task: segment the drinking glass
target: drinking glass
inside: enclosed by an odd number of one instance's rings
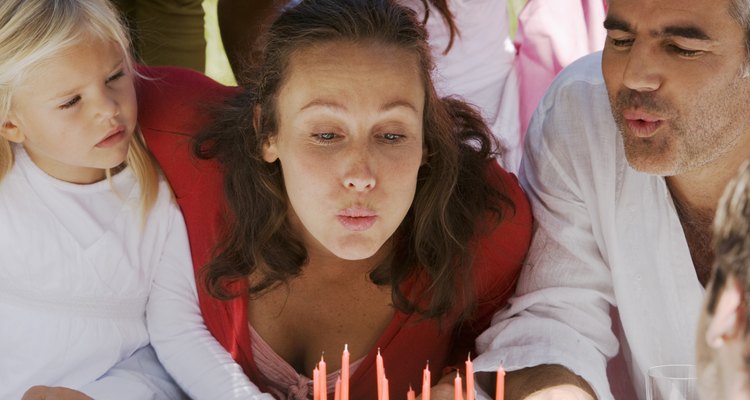
[[[698,392],[695,365],[683,364],[672,364],[670,365],[660,365],[649,368],[647,375],[647,380],[646,384],[648,400],[698,400]]]

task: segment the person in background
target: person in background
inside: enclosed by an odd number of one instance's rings
[[[216,121],[194,143],[198,160],[189,152],[191,125],[177,115],[209,115],[194,103],[215,98],[222,88],[207,80],[187,85],[183,76],[168,75],[145,84],[139,95],[145,139],[170,181],[186,218],[196,272],[201,276],[201,306],[208,328],[237,360],[254,383],[277,398],[302,399],[310,395],[312,370],[325,351],[331,391],[345,343],[351,354],[351,398],[364,400],[376,398],[375,362],[378,350],[384,359],[393,397],[405,395],[409,384],[419,392],[423,369],[429,359],[433,399],[452,399],[456,367],[463,365],[478,333],[488,326],[490,317],[510,295],[527,250],[531,230],[530,209],[514,177],[497,166],[491,132],[476,111],[460,100],[438,98],[429,72],[432,64],[425,31],[413,11],[388,0],[307,0],[281,14],[269,30],[255,78],[224,106]]]
[[[734,179],[728,185],[720,201],[713,227],[713,247],[716,257],[712,279],[708,285],[699,323],[696,347],[698,378],[701,399],[730,400],[750,399],[750,347],[749,326],[750,318],[748,304],[750,293],[750,219],[750,162],[745,162]]]
[[[606,32],[602,26],[606,13],[606,0],[559,0],[555,1],[537,0],[528,0],[518,16],[518,28],[514,40],[517,51],[514,67],[519,80],[520,138],[521,147],[532,116],[545,92],[553,80],[562,69],[581,57],[602,49],[606,39]]]
[[[222,43],[236,81],[241,86],[246,84],[253,74],[253,67],[261,56],[260,39],[264,33],[285,7],[289,5],[290,0],[217,0],[217,17]]]
[[[507,386],[510,399],[556,399],[613,398],[605,366],[621,347],[630,369],[636,397],[645,399],[645,371],[654,365],[694,363],[697,318],[713,260],[711,248],[711,223],[721,193],[741,163],[750,156],[750,81],[747,77],[750,9],[748,0],[610,0],[606,19],[607,41],[602,53],[585,57],[562,72],[545,95],[529,127],[520,178],[532,203],[536,226],[530,254],[509,307],[496,314],[491,328],[477,339],[480,355],[475,361],[475,370],[490,370],[500,357],[508,371]],[[612,333],[611,307],[617,310],[622,332]]]
[[[126,18],[133,38],[135,50],[139,61],[151,66],[179,66],[192,69],[201,72],[205,72],[206,56],[206,42],[204,34],[204,19],[203,0],[112,0]]]

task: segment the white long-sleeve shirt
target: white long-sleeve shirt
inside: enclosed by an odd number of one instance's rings
[[[561,73],[543,99],[530,124],[521,170],[521,181],[531,201],[536,226],[532,245],[514,297],[507,308],[497,313],[490,328],[477,339],[479,354],[474,364],[476,371],[494,371],[500,362],[510,370],[541,364],[562,364],[587,380],[601,399],[612,399],[606,373],[606,361],[617,353],[618,342],[611,329],[610,306],[617,306],[623,329],[623,349],[639,399],[645,399],[645,372],[651,365],[694,362],[695,331],[704,289],[697,278],[684,234],[664,178],[638,172],[629,167],[624,155],[622,142],[613,120],[601,71],[601,53],[596,53],[579,60]]]
[[[112,182],[104,181],[88,185],[77,185],[53,179],[37,167],[19,145],[14,147],[15,165],[0,184],[0,399],[18,399],[32,385],[64,386],[81,391],[98,400],[178,399],[184,397],[157,359],[149,342],[150,336],[160,356],[191,397],[197,399],[253,399],[260,395],[227,353],[206,330],[198,307],[189,248],[182,215],[172,199],[166,182],[161,181],[159,196],[147,220],[142,224],[138,184],[129,167],[113,177]]]

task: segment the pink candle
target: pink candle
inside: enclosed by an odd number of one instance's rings
[[[340,374],[335,384],[334,399],[335,400],[341,400],[341,388],[342,380]]]
[[[474,381],[473,364],[470,358],[470,353],[466,362],[466,400],[474,400],[475,396],[474,395],[475,388],[474,387]]]
[[[313,396],[314,400],[320,400],[320,376],[318,366],[316,366],[313,371]]]
[[[504,400],[504,383],[505,371],[503,367],[500,365],[497,371],[496,382],[496,389],[495,400]]]
[[[407,400],[415,400],[415,393],[411,386],[412,385],[409,385],[409,389],[407,392]]]
[[[428,362],[423,372],[422,392],[421,395],[423,400],[430,400],[431,380],[429,368],[429,364]]]
[[[380,353],[380,349],[378,347],[378,352],[376,358],[376,366],[377,382],[378,400],[383,400],[383,382],[385,377],[383,359]]]
[[[456,377],[454,380],[454,400],[463,400],[462,380],[458,371],[457,370]]]
[[[389,400],[389,386],[387,378],[384,375],[383,377],[383,385],[382,390],[383,400]]]
[[[319,371],[319,376],[320,396],[320,400],[327,400],[327,375],[326,364],[324,360],[322,354],[321,359],[318,365]]]
[[[349,400],[349,376],[350,358],[350,354],[348,350],[348,346],[346,343],[344,350],[342,354],[341,375],[340,377],[341,381],[341,400]]]

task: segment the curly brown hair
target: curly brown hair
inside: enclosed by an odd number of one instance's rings
[[[425,93],[424,136],[427,158],[419,171],[415,197],[411,208],[395,233],[392,254],[369,273],[372,283],[391,286],[394,306],[407,313],[417,312],[428,318],[445,316],[461,300],[463,317],[473,305],[472,262],[474,237],[478,230],[492,227],[515,209],[512,200],[489,181],[499,182],[499,178],[488,175],[498,150],[496,142],[477,111],[462,101],[437,96],[430,74],[433,66],[424,28],[413,11],[390,0],[306,0],[279,16],[267,33],[262,62],[255,81],[245,87],[242,93],[229,100],[211,128],[195,138],[194,151],[202,159],[217,158],[225,168],[225,191],[230,215],[226,235],[217,247],[215,257],[204,269],[206,287],[215,297],[228,298],[240,294],[227,289],[226,284],[256,274],[262,278],[253,281],[248,288],[251,296],[261,296],[265,291],[298,276],[308,260],[304,243],[287,220],[288,204],[279,163],[266,163],[262,157],[263,144],[276,134],[278,125],[276,103],[292,53],[315,44],[343,41],[358,43],[379,43],[404,49],[417,55]],[[424,278],[425,288],[407,296],[401,289],[401,284],[416,274]],[[255,109],[263,110],[253,124]]]

